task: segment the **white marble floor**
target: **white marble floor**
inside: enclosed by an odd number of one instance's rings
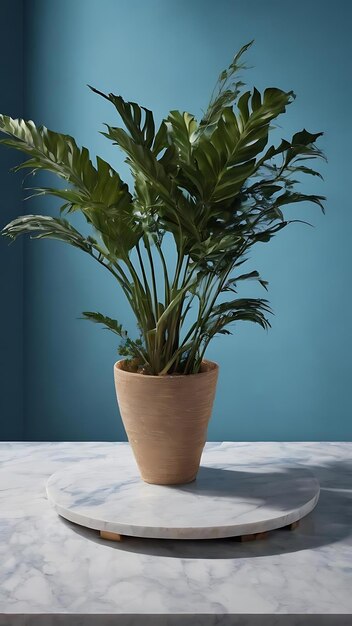
[[[51,474],[77,461],[93,461],[117,456],[121,461],[130,454],[127,444],[101,443],[1,443],[0,449],[0,626],[54,626],[64,624],[72,626],[173,626],[178,624],[192,626],[299,626],[303,624],[325,626],[352,625],[352,443],[240,443],[235,446],[236,465],[248,463],[248,457],[267,459],[268,464],[285,464],[311,468],[321,483],[321,495],[317,506],[295,532],[274,531],[266,541],[241,544],[230,539],[193,541],[182,541],[129,538],[118,544],[101,540],[96,531],[84,529],[60,518],[49,504],[45,494],[45,483]],[[235,450],[228,443],[208,444],[209,452],[219,446],[233,456]]]

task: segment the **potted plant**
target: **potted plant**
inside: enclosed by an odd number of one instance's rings
[[[95,312],[83,312],[84,318],[104,325],[122,340],[118,351],[123,358],[114,365],[115,384],[122,418],[143,479],[156,484],[187,483],[196,477],[212,408],[218,373],[218,365],[205,360],[206,347],[216,334],[229,334],[232,323],[246,319],[268,329],[270,308],[267,299],[237,297],[237,291],[242,281],[257,280],[266,290],[267,284],[256,271],[243,271],[242,266],[254,245],[267,241],[294,220],[286,220],[282,211],[286,204],[309,201],[323,207],[324,197],[297,192],[297,176],[321,174],[307,166],[307,161],[324,156],[315,142],[322,133],[298,132],[289,140],[283,139],[277,147],[268,144],[271,125],[294,99],[294,93],[274,88],[246,90],[237,76],[243,65],[241,57],[251,44],[244,46],[220,75],[208,106],[200,122],[187,112],[171,111],[156,131],[152,111],[120,97],[90,88],[113,104],[126,128],[108,126],[103,134],[124,152],[134,178],[134,190],[130,190],[110,164],[98,157],[93,165],[87,148],[79,148],[72,137],[38,127],[31,122],[0,115],[0,130],[5,136],[1,142],[25,153],[29,157],[15,169],[47,170],[65,181],[66,187],[34,188],[31,195],[58,197],[63,203],[60,216],[26,215],[13,220],[1,232],[12,239],[25,232],[35,239],[50,238],[65,242],[82,250],[113,275],[128,301],[136,318],[140,335],[137,339],[131,338],[118,321]],[[80,210],[93,232],[88,237],[80,233],[62,214],[68,216]],[[165,252],[171,241],[176,253],[174,264]]]

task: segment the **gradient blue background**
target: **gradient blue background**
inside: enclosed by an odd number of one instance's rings
[[[24,385],[23,368],[24,346],[23,289],[23,241],[17,246],[8,246],[8,242],[0,237],[0,439],[22,439],[24,435],[24,416],[23,393]],[[23,37],[22,0],[6,0],[1,3],[0,70],[0,112],[12,112],[13,116],[23,115],[24,103],[23,48]],[[1,148],[0,153],[0,226],[14,218],[23,210],[21,204],[22,191],[21,184],[22,176],[10,174],[7,171],[19,162],[18,153]]]
[[[294,90],[298,96],[276,132],[277,140],[303,128],[326,133],[321,143],[330,161],[324,168],[325,183],[306,180],[303,191],[327,194],[327,216],[310,207],[287,207],[287,214],[312,221],[314,229],[297,225],[279,234],[269,245],[259,245],[250,265],[270,281],[270,299],[276,314],[269,334],[249,323],[237,326],[234,336],[215,339],[207,354],[222,365],[213,418],[209,430],[209,440],[350,440],[352,435],[351,368],[352,341],[351,328],[352,213],[350,204],[351,80],[352,41],[350,35],[352,4],[341,0],[280,1],[242,0],[29,0],[24,3],[24,115],[55,130],[75,135],[78,142],[109,160],[130,180],[119,151],[98,133],[104,122],[114,122],[114,110],[86,88],[86,82],[153,108],[159,121],[173,107],[199,114],[205,106],[218,73],[241,45],[254,38],[256,43],[248,55],[249,64],[255,66],[245,77],[248,83],[262,89],[268,85]],[[112,366],[117,357],[114,336],[78,319],[82,310],[97,310],[115,317],[133,329],[131,314],[111,279],[85,255],[56,242],[25,242],[22,279],[20,275],[21,242],[1,254],[2,276],[1,339],[9,355],[1,360],[2,438],[18,437],[23,419],[22,437],[37,440],[125,439],[118,415],[112,379]],[[1,152],[1,176],[7,192],[2,195],[2,222],[18,211],[19,183],[3,171],[14,158]],[[3,112],[17,114],[21,104],[21,70],[1,75]],[[12,19],[7,58],[20,67],[21,35]],[[22,211],[52,213],[56,204],[38,199]],[[24,380],[20,375],[21,344],[24,350]],[[11,0],[12,15],[21,7]],[[22,336],[21,310],[23,314],[24,342]],[[12,426],[17,415],[18,429]]]

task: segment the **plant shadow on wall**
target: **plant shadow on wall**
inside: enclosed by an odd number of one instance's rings
[[[86,148],[80,149],[73,138],[35,125],[32,121],[16,120],[4,115],[0,115],[0,131],[6,135],[2,142],[25,153],[29,158],[16,169],[29,168],[33,174],[41,169],[53,173],[68,183],[67,188],[33,188],[32,196],[54,195],[63,202],[59,217],[28,215],[15,219],[2,230],[3,234],[13,239],[26,232],[32,237],[57,239],[80,249],[92,257],[114,277],[126,296],[137,320],[140,336],[132,339],[118,321],[96,312],[83,312],[85,318],[104,325],[120,338],[120,352],[129,371],[155,375],[192,374],[200,372],[207,345],[216,334],[230,334],[229,326],[241,320],[254,322],[268,329],[270,308],[267,299],[236,297],[241,281],[256,280],[267,290],[267,283],[256,270],[244,272],[240,269],[255,244],[267,241],[293,221],[285,219],[282,209],[290,203],[313,202],[323,209],[323,197],[296,191],[300,175],[321,176],[306,163],[324,156],[315,143],[322,133],[298,132],[289,140],[283,139],[277,147],[267,145],[272,124],[294,99],[294,93],[268,87],[262,94],[255,88],[249,92],[238,78],[238,71],[243,69],[242,56],[251,44],[247,44],[238,53],[229,67],[221,73],[207,109],[199,123],[190,113],[171,111],[156,132],[152,111],[119,97],[90,88],[113,104],[126,128],[108,126],[103,134],[125,153],[134,178],[134,188],[132,193],[111,165],[98,157],[94,166]],[[61,214],[68,216],[80,210],[93,230],[92,235],[84,236]],[[177,259],[173,265],[165,258],[165,234],[172,235]],[[156,278],[156,266],[162,267],[162,285]]]

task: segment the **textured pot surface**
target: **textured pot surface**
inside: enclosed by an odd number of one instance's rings
[[[195,479],[206,439],[208,423],[211,415],[218,375],[218,364],[204,360],[201,373],[192,375],[151,376],[123,371],[123,361],[118,361],[114,367],[114,374],[117,397],[123,423],[143,480],[155,484],[180,484],[190,482]]]

